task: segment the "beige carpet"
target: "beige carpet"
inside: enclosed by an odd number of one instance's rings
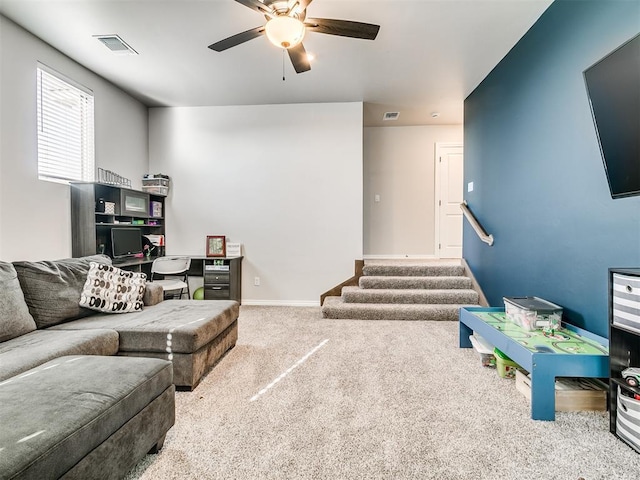
[[[482,367],[474,351],[457,348],[457,322],[322,320],[319,308],[242,307],[239,322],[240,337],[237,345],[211,372],[193,392],[177,392],[177,419],[160,454],[147,456],[126,479],[539,479],[637,479],[640,456],[608,432],[608,413],[558,413],[556,422],[531,421],[528,403],[515,389],[513,381],[498,378],[494,370]]]

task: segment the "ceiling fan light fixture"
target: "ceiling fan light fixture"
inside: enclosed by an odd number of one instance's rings
[[[268,21],[265,27],[267,37],[272,43],[278,47],[286,49],[292,48],[302,42],[306,29],[303,23],[297,19],[285,15],[272,18]]]

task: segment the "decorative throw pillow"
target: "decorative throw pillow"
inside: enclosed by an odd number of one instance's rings
[[[143,310],[143,299],[146,283],[146,274],[122,270],[116,267],[95,262],[91,262],[86,281],[81,296],[79,306],[107,313],[125,313]]]
[[[96,262],[111,265],[111,259],[104,255],[94,255],[78,258],[72,258],[50,261],[39,261],[35,262],[27,261],[13,262],[24,297],[30,312],[38,328],[45,328],[75,319],[85,317],[96,312],[79,307],[79,301],[91,262]]]

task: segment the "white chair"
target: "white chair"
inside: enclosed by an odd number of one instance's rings
[[[188,279],[188,271],[190,267],[191,257],[172,257],[166,256],[156,258],[152,264],[150,281],[159,284],[163,287],[164,297],[181,298],[185,291],[189,300],[190,294]],[[164,276],[162,280],[154,280],[155,274]]]

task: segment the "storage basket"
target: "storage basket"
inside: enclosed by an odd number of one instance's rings
[[[617,399],[616,432],[618,436],[637,451],[640,452],[640,401],[626,395],[629,391],[618,386]]]
[[[640,333],[640,277],[628,275],[624,275],[617,273],[613,273],[612,298],[612,320],[614,325],[627,329],[635,333]]]
[[[519,366],[505,354],[497,348],[494,348],[494,354],[495,356],[497,373],[501,378],[514,379],[516,374],[516,371]]]
[[[474,349],[479,353],[481,358],[482,366],[489,367],[496,367],[496,361],[492,346],[482,337],[476,334],[468,336],[472,344]]]
[[[167,196],[168,194],[170,183],[170,179],[165,176],[160,176],[156,175],[154,176],[146,175],[142,180],[142,190],[148,193],[163,196]]]

